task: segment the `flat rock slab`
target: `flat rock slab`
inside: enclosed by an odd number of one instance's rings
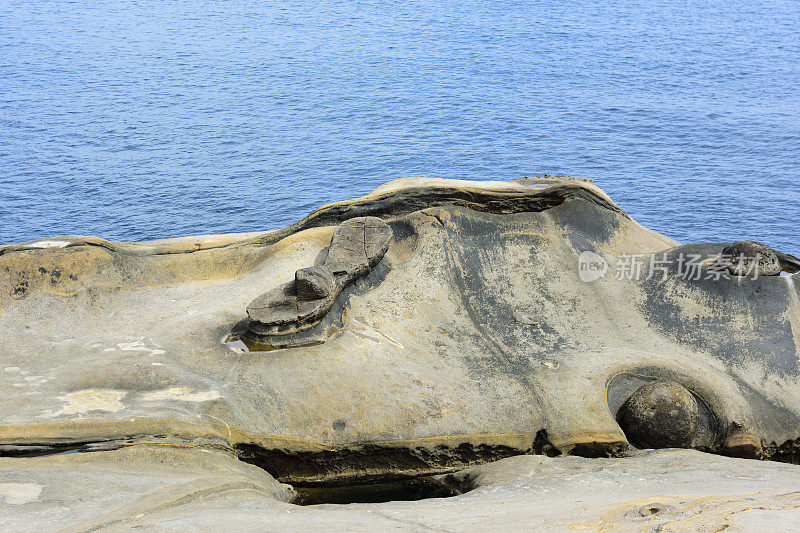
[[[620,459],[592,459],[573,457],[517,456],[456,473],[455,477],[471,479],[476,487],[470,493],[450,498],[374,504],[325,505],[299,507],[286,502],[287,491],[266,473],[243,463],[222,450],[145,446],[121,450],[29,458],[0,458],[0,529],[7,531],[167,531],[365,531],[616,531],[797,531],[800,526],[800,466],[721,457],[688,450],[651,451]]]
[[[136,446],[118,450],[86,453],[68,453],[32,458],[0,458],[0,531],[74,531],[126,529],[139,519],[158,516],[162,520],[176,513],[181,514],[197,505],[202,509],[244,504],[253,497],[260,502],[286,500],[291,496],[286,489],[262,470],[241,462],[229,453],[214,449],[171,446]]]

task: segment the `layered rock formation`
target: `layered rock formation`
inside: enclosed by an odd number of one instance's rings
[[[614,531],[631,532],[684,531],[689,532],[742,531],[794,532],[800,527],[800,497],[797,493],[798,466],[716,456],[690,450],[662,450],[640,453],[624,458],[518,456],[467,469],[442,480],[467,485],[473,490],[457,497],[379,503],[301,507],[286,502],[289,493],[264,471],[244,463],[220,450],[155,447],[130,447],[112,451],[0,460],[0,529],[7,531],[220,531],[236,532],[371,531]]]
[[[741,457],[797,460],[800,431],[799,371],[800,307],[795,258],[736,243],[679,244],[636,223],[590,181],[547,176],[510,182],[473,182],[405,178],[388,183],[362,198],[322,207],[286,230],[138,243],[114,243],[95,238],[69,236],[0,247],[0,324],[3,366],[0,376],[0,452],[7,457],[79,450],[101,458],[139,446],[208,450],[258,465],[280,482],[303,486],[363,483],[445,473],[519,454],[614,456],[627,454],[630,444],[685,447]],[[753,255],[719,266],[725,248]],[[751,264],[769,267],[759,276],[741,268]],[[667,415],[649,418],[647,408]]]

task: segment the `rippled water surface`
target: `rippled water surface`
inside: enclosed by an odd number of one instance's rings
[[[96,1],[86,2],[0,1],[0,243],[17,242],[61,234],[90,234],[114,240],[143,240],[190,234],[248,231],[287,226],[321,204],[357,196],[394,177],[408,175],[473,179],[510,179],[549,172],[592,178],[638,221],[681,241],[759,239],[794,254],[800,252],[797,224],[800,206],[800,1],[625,1],[581,2],[388,2]]]

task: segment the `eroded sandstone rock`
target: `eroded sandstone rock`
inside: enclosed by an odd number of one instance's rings
[[[323,207],[288,229],[237,236],[195,237],[149,243],[113,243],[94,238],[60,237],[0,248],[0,351],[0,454],[9,455],[126,448],[169,440],[173,444],[202,442],[263,467],[281,482],[308,484],[348,483],[443,473],[513,455],[531,453],[603,456],[624,454],[631,444],[616,418],[623,403],[648,383],[670,381],[689,391],[698,408],[697,430],[689,446],[716,452],[789,460],[800,458],[800,287],[786,254],[777,254],[786,276],[715,277],[712,267],[728,242],[681,245],[634,222],[591,182],[559,176],[486,183],[414,179],[395,181],[362,198]],[[227,340],[255,329],[273,351],[245,351]],[[584,251],[606,264],[599,278],[583,282],[579,262]],[[686,276],[686,256],[697,256],[695,275]],[[641,262],[639,270],[629,268],[633,256]]]
[[[694,397],[685,387],[670,381],[651,381],[638,389],[627,399],[617,414],[617,418],[628,439],[636,446],[642,448],[685,448],[691,445],[697,433],[700,416],[698,405]]]
[[[800,267],[800,259],[793,256],[776,251],[764,244],[754,241],[738,241],[723,248],[719,261],[723,263],[732,275],[740,277],[775,276],[784,271],[791,273],[797,272]]]
[[[796,531],[800,524],[800,496],[797,491],[798,465],[720,457],[691,450],[666,450],[634,453],[632,457],[591,459],[572,457],[518,456],[438,477],[445,485],[470,489],[465,494],[442,499],[302,507],[292,504],[293,492],[261,470],[243,463],[224,450],[195,447],[140,446],[111,451],[26,458],[0,458],[0,527],[3,531],[72,532],[95,531],[218,531],[249,533],[253,531],[421,531],[515,531],[532,524],[539,531]]]
[[[359,278],[365,275],[382,259],[388,248],[392,233],[391,228],[378,217],[358,217],[342,222],[333,233],[330,245],[324,253],[324,258],[315,266],[296,270],[294,282],[271,290],[255,299],[246,309],[251,321],[249,329],[258,339],[258,335],[288,335],[314,326],[328,313],[342,290]]]

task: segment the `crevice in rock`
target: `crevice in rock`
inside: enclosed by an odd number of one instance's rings
[[[244,443],[235,445],[235,451],[241,460],[264,469],[279,481],[296,485],[316,486],[321,487],[378,483],[453,472],[464,468],[534,451],[524,450],[502,445],[476,445],[464,443],[454,447],[436,446],[432,448],[403,446],[390,447],[383,445],[368,444],[353,448],[310,452],[281,449],[266,449],[257,445]]]
[[[549,457],[555,457],[560,455],[563,453],[551,443],[546,429],[540,429],[536,434],[533,445],[533,453],[537,455],[545,455]]]
[[[618,442],[584,442],[563,450],[553,446],[545,429],[539,429],[530,448],[524,450],[510,446],[463,443],[457,446],[412,447],[371,444],[325,451],[298,451],[283,449],[267,449],[255,444],[241,443],[232,447],[223,442],[205,439],[187,440],[164,435],[54,444],[0,444],[0,457],[21,458],[116,450],[134,445],[155,446],[177,446],[189,448],[214,448],[228,452],[242,461],[261,468],[280,482],[290,484],[296,495],[292,503],[300,505],[313,505],[325,503],[366,503],[405,500],[411,501],[430,498],[444,498],[466,493],[475,488],[475,479],[459,471],[509,457],[529,454],[553,457],[568,455],[589,458],[628,457],[628,447]],[[757,458],[800,465],[800,438],[764,446],[764,453]],[[699,449],[704,452],[727,456],[718,450]]]
[[[416,501],[425,499],[454,497],[470,491],[473,487],[472,480],[463,480],[450,476],[438,477],[424,476],[387,481],[376,483],[321,486],[308,486],[300,484],[292,485],[296,496],[289,502],[303,506],[325,504],[377,503],[393,501]]]
[[[768,445],[764,446],[763,451],[764,458],[774,461],[795,464],[800,464],[800,438],[788,440],[779,445],[774,442]]]
[[[220,440],[202,439],[189,440],[163,435],[154,435],[150,436],[123,436],[113,439],[90,441],[80,441],[61,443],[52,443],[0,444],[0,457],[22,458],[27,457],[40,457],[70,453],[82,453],[117,450],[125,447],[141,445],[160,446],[174,446],[190,448],[214,448],[226,451],[233,452],[232,448]]]

